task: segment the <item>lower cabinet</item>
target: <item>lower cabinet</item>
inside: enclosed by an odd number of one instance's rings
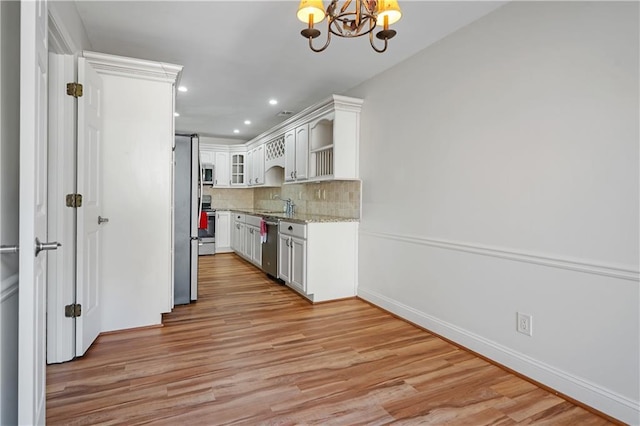
[[[262,244],[260,236],[260,226],[261,217],[257,216],[247,215],[240,213],[234,213],[234,223],[232,229],[232,250],[247,260],[255,264],[256,266],[261,267],[262,259]]]
[[[323,223],[313,222],[305,224],[281,220],[279,226],[278,251],[278,277],[284,281],[287,285],[313,302],[317,302],[352,297],[356,296],[357,280],[357,265],[356,261],[358,222],[335,222]]]
[[[240,255],[244,251],[245,237],[245,231],[244,214],[235,214],[234,212],[233,216],[234,218],[231,232],[232,250]]]
[[[306,240],[284,234],[279,234],[279,263],[278,267],[279,273],[279,278],[283,280],[286,284],[302,293],[306,293]]]
[[[231,242],[231,212],[227,211],[217,211],[216,214],[215,237],[216,241],[215,245],[216,247],[216,253],[223,253],[232,251]]]

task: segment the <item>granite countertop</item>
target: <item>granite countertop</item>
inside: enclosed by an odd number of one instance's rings
[[[295,213],[292,215],[288,215],[283,212],[268,211],[257,209],[226,209],[230,211],[258,216],[269,217],[295,222],[304,223],[319,223],[342,222],[359,222],[359,219],[325,215],[311,214]],[[226,210],[224,209],[217,209],[220,210]]]

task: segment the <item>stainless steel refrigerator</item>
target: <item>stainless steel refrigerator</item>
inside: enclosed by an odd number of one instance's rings
[[[201,170],[199,155],[199,140],[197,135],[176,135],[174,151],[174,279],[174,305],[187,304],[198,299],[198,229],[201,207],[202,184],[199,178]]]

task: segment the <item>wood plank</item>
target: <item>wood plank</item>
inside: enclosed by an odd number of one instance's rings
[[[198,302],[177,307],[163,318],[164,326],[101,335],[82,359],[47,367],[47,423],[52,424],[190,424],[389,424],[431,424],[506,425],[526,423],[562,425],[610,425],[607,420],[556,396],[460,348],[362,301],[355,299],[312,305],[290,290],[267,278],[262,272],[233,254],[200,257],[200,288]]]

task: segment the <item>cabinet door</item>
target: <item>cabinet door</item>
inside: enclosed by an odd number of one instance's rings
[[[245,154],[243,153],[231,154],[231,186],[240,186],[245,184]]]
[[[239,230],[237,221],[233,221],[231,231],[231,247],[234,252],[238,252],[239,247],[238,242],[238,232]]]
[[[229,152],[216,152],[214,166],[215,164],[215,175],[214,186],[222,187],[226,187],[230,186],[230,181],[229,168],[230,164],[229,159]]]
[[[294,178],[298,180],[308,179],[308,167],[309,145],[309,133],[308,131],[309,127],[307,123],[306,125],[300,126],[295,129],[295,167]]]
[[[206,149],[201,149],[200,152],[200,160],[202,164],[214,164],[215,159],[214,156],[214,152]]]
[[[253,165],[254,160],[253,159],[253,150],[251,150],[247,152],[246,161],[246,174],[245,178],[248,185],[252,185],[254,184]]]
[[[250,260],[252,256],[253,242],[252,238],[253,230],[251,226],[249,225],[245,225],[244,242],[244,249],[243,254],[246,259]]]
[[[252,230],[251,238],[252,242],[251,256],[251,260],[255,265],[261,266],[262,258],[262,245],[260,235],[260,229],[257,227],[251,226]]]
[[[253,166],[253,174],[254,184],[261,185],[265,184],[265,179],[264,160],[265,162],[264,153],[264,145],[261,145],[253,150]]]
[[[278,234],[278,277],[287,283],[291,282],[290,281],[290,267],[291,263],[290,258],[290,237],[284,235]]]
[[[291,269],[290,284],[306,294],[306,240],[293,237],[291,237],[290,244],[291,254],[290,258],[291,265]]]
[[[286,132],[284,137],[285,139],[285,181],[291,181],[296,180],[294,176],[296,164],[296,152],[295,129],[290,131]]]
[[[231,229],[230,212],[216,212],[216,226],[215,230],[216,248],[216,252],[224,251],[228,251],[231,246],[231,240],[230,235]]]
[[[242,254],[244,250],[244,236],[245,224],[241,222],[234,220],[231,233],[232,237],[232,248],[237,254]]]

